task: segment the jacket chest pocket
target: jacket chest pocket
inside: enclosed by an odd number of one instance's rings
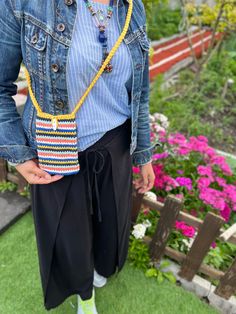
[[[46,74],[46,53],[47,47],[48,35],[44,30],[28,21],[26,21],[25,24],[25,31],[26,53],[26,61],[27,65],[32,72],[37,75],[43,78]]]
[[[138,40],[142,50],[144,54],[147,53],[149,53],[150,45],[150,40],[147,36],[146,32],[141,32],[139,36],[138,35]]]
[[[145,30],[146,26],[147,25],[142,25],[134,31],[127,34],[124,40],[125,41],[127,45],[129,45],[131,51],[132,51],[136,66],[134,67],[138,70],[143,70],[145,65],[145,61],[147,56],[149,53],[150,45],[150,41]]]

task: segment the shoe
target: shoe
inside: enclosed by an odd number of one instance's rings
[[[78,294],[78,309],[77,314],[98,314],[95,303],[95,291],[93,287],[92,296],[90,299],[86,300],[82,300],[80,296]]]
[[[107,282],[107,278],[98,274],[94,268],[94,278],[93,285],[96,287],[103,287]]]

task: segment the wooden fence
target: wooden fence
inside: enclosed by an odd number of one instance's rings
[[[16,172],[16,174],[14,174],[9,171],[7,161],[4,161],[6,160],[0,158],[0,182],[5,181],[9,181],[17,184],[17,192],[19,193],[24,191],[24,187],[28,184],[26,180],[25,180],[23,176],[21,176],[19,172]]]
[[[214,213],[208,212],[204,220],[204,221],[182,211],[183,206],[183,202],[174,196],[168,195],[164,204],[157,201],[152,201],[142,194],[138,193],[133,187],[132,226],[136,223],[137,217],[142,205],[158,211],[160,215],[154,234],[152,238],[145,236],[144,240],[149,246],[149,251],[152,262],[157,266],[160,262],[161,258],[165,255],[176,261],[180,264],[180,270],[177,275],[191,282],[197,272],[203,273],[213,279],[219,280],[219,283],[214,292],[215,294],[228,300],[236,291],[236,258],[234,261],[226,272],[221,271],[203,263],[203,259],[207,254],[213,241],[217,239],[231,243],[236,244],[235,228],[226,231],[221,228],[224,223],[224,219]],[[166,245],[170,234],[175,225],[176,219],[183,221],[192,226],[198,229],[198,233],[187,254],[184,254]]]

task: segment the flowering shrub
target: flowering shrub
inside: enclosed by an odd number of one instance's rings
[[[226,227],[232,224],[236,221],[236,177],[229,165],[227,163],[225,157],[219,155],[213,148],[208,145],[208,139],[203,136],[193,136],[187,139],[183,134],[177,133],[169,133],[167,129],[169,125],[167,118],[161,114],[150,115],[151,137],[152,143],[159,142],[160,146],[158,146],[153,157],[153,167],[155,174],[155,180],[153,189],[145,194],[151,199],[164,202],[166,196],[170,193],[183,200],[184,204],[184,211],[204,220],[206,213],[210,211],[220,215],[224,218]],[[236,246],[228,243],[221,243],[217,240],[211,244],[210,250],[204,260],[204,262],[217,268],[225,271],[230,265],[236,256]],[[145,235],[153,236],[159,217],[158,212],[144,207],[138,216],[137,223],[134,227],[131,236],[132,250],[135,251],[135,244],[140,243]],[[175,226],[168,240],[168,246],[178,250],[186,254],[190,248],[197,234],[198,230],[182,221],[176,221]],[[134,176],[138,176],[140,171],[139,167],[133,167],[133,172]]]
[[[208,139],[203,136],[191,136],[188,140],[183,134],[177,133],[167,133],[168,123],[167,118],[160,114],[150,115],[151,133],[151,141],[161,143],[153,156],[153,167],[155,174],[155,181],[153,190],[156,194],[158,200],[163,200],[167,195],[170,192],[180,198],[184,198],[184,209],[190,213],[203,219],[207,211],[212,211],[221,215],[225,220],[225,222],[231,224],[235,221],[236,203],[236,177],[227,163],[225,157],[219,155],[213,148],[208,145]],[[133,167],[134,174],[139,174],[139,168]]]

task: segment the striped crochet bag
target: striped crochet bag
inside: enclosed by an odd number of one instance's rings
[[[89,86],[75,107],[75,109],[70,114],[56,115],[56,116],[42,111],[32,91],[30,74],[26,68],[25,70],[26,78],[29,89],[29,94],[37,112],[36,117],[36,137],[38,160],[39,167],[49,173],[54,174],[69,175],[79,173],[80,168],[77,144],[77,136],[76,113],[86,97],[104,70],[124,38],[130,22],[133,6],[133,0],[129,0],[129,6],[124,27],[122,32],[97,73]]]

